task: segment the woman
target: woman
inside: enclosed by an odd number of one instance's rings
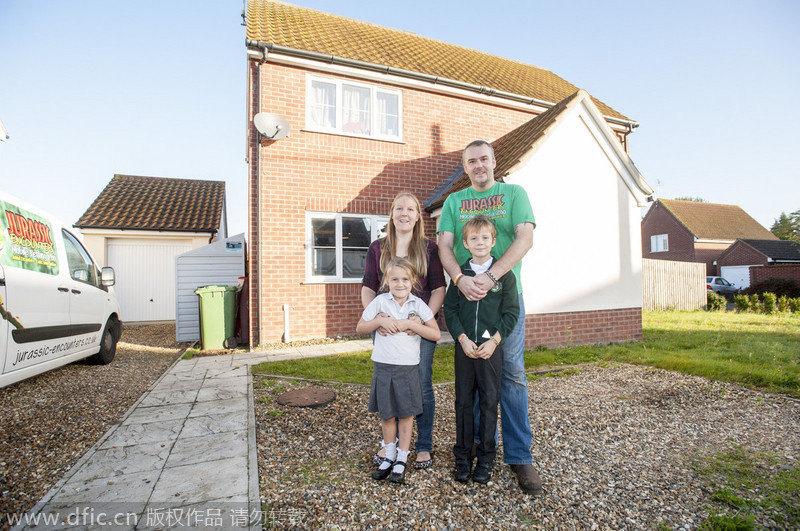
[[[365,308],[379,292],[386,264],[394,258],[407,258],[415,268],[419,282],[413,293],[422,299],[436,316],[444,300],[446,284],[436,243],[426,238],[420,203],[412,193],[402,192],[395,197],[390,210],[390,220],[385,237],[372,243],[367,253],[361,294],[362,304]],[[415,469],[429,468],[433,461],[432,433],[435,410],[435,401],[432,384],[432,365],[436,342],[421,338],[419,370],[423,396],[423,413],[416,417],[417,429]],[[376,462],[382,461],[385,456],[383,447],[376,456]],[[389,444],[395,441],[384,441]],[[378,333],[386,333],[379,329]]]

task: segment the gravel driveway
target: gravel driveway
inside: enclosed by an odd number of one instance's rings
[[[677,373],[625,365],[602,367],[591,365],[569,376],[536,379],[529,381],[534,459],[544,481],[544,493],[539,499],[521,493],[510,470],[498,459],[489,485],[457,484],[452,477],[451,449],[454,442],[453,385],[436,385],[437,415],[434,432],[435,466],[427,471],[408,470],[405,486],[371,480],[371,459],[380,436],[377,417],[367,412],[368,386],[327,385],[339,395],[333,403],[318,409],[284,407],[276,403],[275,396],[294,386],[309,386],[307,382],[259,377],[254,380],[261,499],[273,528],[322,529],[698,529],[712,503],[708,480],[698,474],[692,463],[707,463],[709,456],[740,446],[759,456],[772,455],[777,461],[763,467],[762,473],[770,476],[797,466],[800,455],[800,401]],[[759,515],[757,522],[763,528],[782,528],[768,515]],[[794,510],[800,512],[800,502],[796,496]]]
[[[280,407],[274,399],[287,388],[311,385],[303,381],[258,377],[254,381],[261,498],[272,528],[404,529],[697,529],[711,506],[711,488],[692,465],[726,449],[742,447],[754,454],[775,458],[760,471],[766,476],[797,468],[800,455],[800,401],[666,371],[623,365],[583,367],[577,374],[529,381],[534,458],[544,480],[544,494],[537,498],[520,493],[508,468],[498,462],[489,485],[459,484],[452,479],[451,447],[454,441],[453,385],[436,385],[437,417],[434,434],[435,466],[427,471],[410,470],[404,487],[369,479],[371,457],[379,437],[378,420],[366,411],[368,387],[352,385],[324,385],[338,393],[335,402],[318,409]],[[125,327],[115,362],[105,367],[76,363],[0,390],[0,514],[29,510],[82,454],[100,438],[176,359],[186,345],[175,343],[174,325]],[[769,515],[759,515],[757,522],[763,528],[781,528]]]
[[[28,511],[98,439],[114,424],[119,421],[124,414],[179,356],[186,346],[175,342],[175,325],[125,326],[114,361],[106,367],[77,362],[0,389],[0,519],[0,530],[9,528],[4,515]]]

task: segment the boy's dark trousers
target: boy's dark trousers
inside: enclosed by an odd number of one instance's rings
[[[474,439],[474,411],[475,393],[479,390],[480,423],[479,430],[480,442],[477,448],[478,463],[492,464],[496,454],[496,445],[497,413],[500,396],[500,388],[503,360],[502,344],[497,346],[491,358],[486,360],[468,358],[457,341],[455,347],[455,383],[456,443],[453,450],[457,460],[471,461],[471,452]]]

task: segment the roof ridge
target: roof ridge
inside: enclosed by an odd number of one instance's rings
[[[313,8],[302,6],[279,0],[261,0],[270,3],[281,4],[295,9],[311,11],[318,13],[324,16],[333,17],[349,21],[354,23],[392,32],[400,32],[417,38],[434,42],[444,45],[453,47],[502,60],[516,63],[523,66],[532,67],[552,73],[552,71],[546,68],[517,60],[486,52],[477,49],[431,37],[411,31],[383,25],[346,16],[328,12]]]

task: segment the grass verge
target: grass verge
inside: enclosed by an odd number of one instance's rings
[[[644,341],[635,343],[568,347],[553,349],[536,349],[525,353],[526,369],[533,371],[546,367],[605,361],[614,361],[651,366],[738,384],[757,389],[800,397],[800,316],[788,314],[769,315],[710,312],[643,312]],[[297,377],[317,380],[369,384],[373,372],[369,351],[320,357],[262,363],[252,368],[255,373]],[[453,381],[453,345],[437,347],[434,357],[433,374],[434,383]]]

